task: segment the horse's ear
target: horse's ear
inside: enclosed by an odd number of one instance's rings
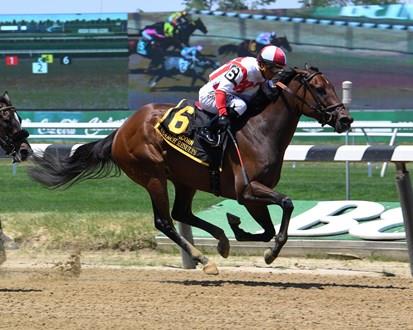
[[[7,91],[5,91],[2,96],[2,99],[9,105],[11,105],[11,101],[9,95]]]
[[[308,63],[305,63],[305,70],[309,71],[307,70],[309,70],[309,66]]]

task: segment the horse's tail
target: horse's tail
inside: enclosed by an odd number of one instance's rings
[[[236,45],[230,44],[226,44],[224,45],[219,47],[218,50],[218,54],[220,55],[230,53],[237,53],[238,49],[238,46]]]
[[[112,158],[111,151],[113,141],[116,131],[104,138],[105,139],[81,145],[70,155],[60,152],[47,152],[47,150],[41,155],[33,155],[33,160],[34,166],[30,167],[28,171],[30,176],[36,181],[48,187],[53,188],[63,187],[67,188],[78,182],[89,179],[96,179],[111,176],[116,176],[120,175],[120,169],[114,162]]]

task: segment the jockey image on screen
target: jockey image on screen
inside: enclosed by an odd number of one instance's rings
[[[163,39],[173,37],[176,33],[177,32],[176,28],[172,23],[168,22],[157,22],[157,23],[150,25],[146,26],[142,31],[142,37],[147,40],[154,41],[162,41]]]
[[[199,92],[199,102],[202,109],[209,112],[218,114],[218,119],[212,123],[208,131],[203,132],[206,140],[211,142],[217,139],[212,138],[217,133],[226,131],[230,124],[230,116],[235,119],[244,114],[247,109],[247,104],[257,92],[261,84],[267,84],[272,88],[274,83],[271,79],[286,66],[286,55],[282,49],[273,45],[269,45],[262,49],[256,58],[252,57],[244,57],[236,58],[223,65],[214,71],[209,76],[209,82],[202,87]]]
[[[168,22],[157,22],[157,23],[150,25],[144,27],[141,31],[142,38],[138,40],[136,47],[136,52],[138,54],[151,59],[151,61],[148,68],[153,69],[160,65],[167,52],[167,48],[169,47],[169,43],[175,36],[178,30],[172,23]]]
[[[137,47],[136,52],[141,55],[146,56],[151,56],[151,49],[154,44],[162,42],[166,38],[163,32],[164,22],[159,22],[154,24],[146,26],[142,29],[141,33],[142,37],[137,43]]]
[[[183,25],[188,23],[191,22],[192,19],[190,14],[186,11],[179,11],[170,15],[167,20],[168,22],[173,24],[175,26]]]
[[[262,32],[258,34],[255,40],[258,44],[265,45],[269,45],[273,43],[273,41],[277,36],[275,32]]]
[[[195,62],[199,61],[199,57],[201,54],[203,47],[200,45],[195,46],[183,47],[181,51],[180,50],[180,55],[186,60],[190,61]]]

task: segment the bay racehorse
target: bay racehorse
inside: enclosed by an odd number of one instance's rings
[[[286,242],[289,222],[293,209],[291,198],[273,189],[279,182],[284,153],[292,138],[301,115],[309,116],[317,120],[323,125],[328,124],[340,133],[350,129],[352,118],[337,96],[333,86],[321,72],[314,68],[304,69],[293,69],[282,79],[283,83],[277,85],[280,96],[276,97],[269,92],[260,92],[252,103],[249,115],[238,122],[235,134],[238,148],[232,143],[228,143],[223,163],[221,177],[221,195],[226,198],[235,199],[247,209],[260,226],[264,229],[263,233],[248,233],[239,228],[239,219],[230,214],[226,214],[237,240],[246,241],[271,241],[274,237],[274,246],[266,250],[264,254],[265,261],[269,264],[275,259]],[[217,274],[218,270],[215,264],[184,238],[174,227],[173,219],[205,230],[218,240],[218,252],[225,258],[229,253],[229,241],[222,229],[199,218],[192,213],[191,206],[196,190],[211,192],[208,167],[191,160],[167,144],[154,127],[173,104],[146,104],[125,121],[119,129],[102,140],[85,144],[77,148],[71,156],[58,156],[50,154],[36,155],[32,158],[35,164],[29,172],[33,179],[49,187],[66,187],[82,180],[109,176],[114,168],[123,170],[132,180],[146,189],[150,196],[153,208],[155,227],[186,251],[197,263],[201,263],[206,274]],[[279,205],[283,210],[280,231],[277,236],[267,206],[273,204]],[[167,185],[169,179],[175,186],[175,199],[170,213]],[[188,119],[182,115],[182,124]]]
[[[32,151],[30,145],[27,140],[29,133],[21,127],[21,119],[17,112],[15,107],[12,104],[8,93],[6,90],[0,97],[0,147],[4,150],[6,154],[12,156],[14,162],[18,162],[26,160]]]

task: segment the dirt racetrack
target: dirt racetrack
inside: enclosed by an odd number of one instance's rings
[[[281,258],[268,268],[263,262],[250,259],[245,264],[236,260],[229,266],[221,266],[219,276],[207,276],[200,270],[183,270],[178,268],[180,257],[161,256],[171,265],[138,266],[114,265],[106,262],[92,263],[90,257],[82,255],[82,268],[79,276],[61,271],[49,261],[45,262],[33,256],[29,259],[15,254],[9,255],[9,260],[0,267],[0,329],[322,329],[413,329],[413,284],[407,264],[388,263],[384,266],[365,261],[307,260]]]

